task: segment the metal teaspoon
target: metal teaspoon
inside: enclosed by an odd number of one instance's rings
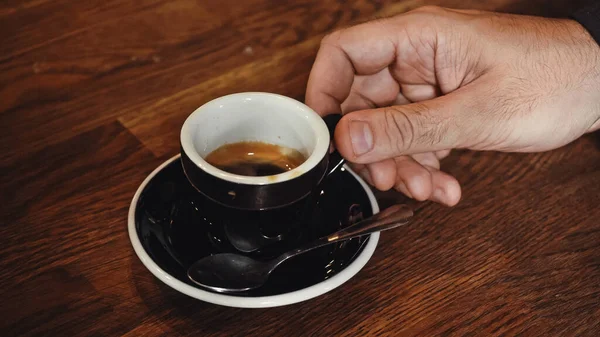
[[[286,260],[323,246],[376,232],[390,229],[407,224],[413,215],[413,211],[407,205],[395,205],[367,219],[358,222],[334,233],[320,238],[301,247],[285,253],[270,261],[259,261],[243,255],[231,253],[223,253],[205,257],[192,264],[187,271],[189,279],[200,286],[220,293],[232,293],[246,291],[260,287],[266,282],[273,271]]]

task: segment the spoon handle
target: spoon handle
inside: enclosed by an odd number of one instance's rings
[[[406,205],[394,205],[375,215],[367,219],[358,222],[334,233],[311,242],[306,245],[282,255],[277,264],[278,264],[292,257],[323,246],[337,242],[373,233],[390,229],[407,224],[414,214],[411,208]]]
[[[360,236],[390,229],[407,224],[414,214],[411,208],[406,205],[394,205],[375,215],[374,216],[351,225],[325,237],[328,243],[331,243],[341,241]]]

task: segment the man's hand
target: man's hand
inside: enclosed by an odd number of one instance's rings
[[[451,206],[459,201],[461,194],[459,183],[455,178],[441,171],[439,161],[454,148],[526,152],[550,150],[566,144],[600,127],[600,48],[582,26],[571,20],[550,19],[475,11],[463,11],[426,7],[395,17],[374,21],[336,32],[324,38],[311,72],[306,95],[306,103],[321,114],[345,113],[335,132],[335,145],[340,152],[368,182],[382,190],[394,188],[415,199],[434,201]]]

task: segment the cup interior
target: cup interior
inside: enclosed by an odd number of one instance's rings
[[[184,123],[181,133],[182,148],[193,162],[204,171],[223,179],[246,184],[264,184],[290,179],[310,170],[326,155],[329,147],[329,132],[321,117],[306,105],[285,96],[267,93],[241,93],[221,97],[205,104],[192,113]],[[259,177],[241,176],[222,171],[207,163],[205,159],[211,152],[223,145],[247,141],[257,141],[276,145],[297,150],[307,158],[303,164],[290,171],[278,175],[278,180],[271,177]]]

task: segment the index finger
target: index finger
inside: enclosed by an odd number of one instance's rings
[[[314,64],[309,77],[306,95],[306,103],[322,116],[334,113],[341,113],[341,105],[349,95],[355,75],[371,75],[377,73],[394,62],[396,55],[396,47],[397,35],[393,32],[398,29],[390,24],[391,19],[380,19],[341,30],[327,36],[323,39]]]

